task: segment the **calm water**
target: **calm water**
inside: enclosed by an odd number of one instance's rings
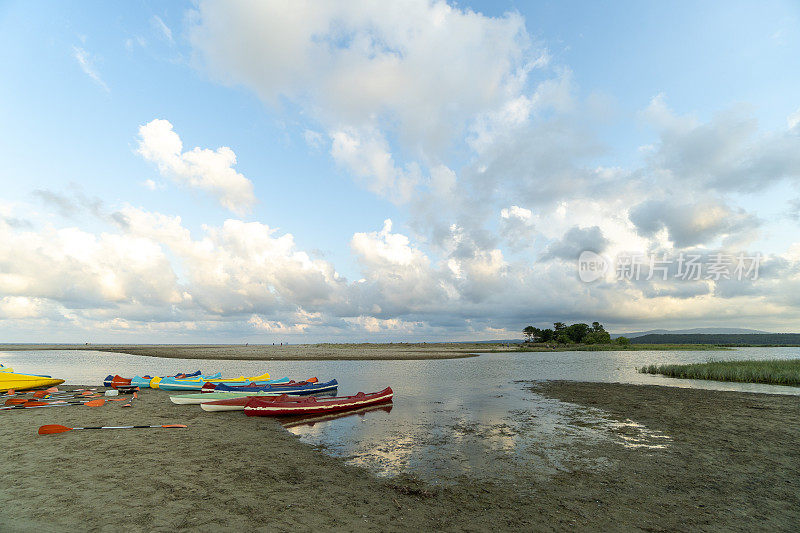
[[[339,379],[339,395],[377,391],[390,384],[396,394],[391,408],[384,406],[343,417],[285,423],[286,428],[306,442],[323,446],[327,452],[367,467],[382,476],[409,472],[433,482],[446,483],[461,475],[502,479],[518,465],[532,466],[544,475],[566,469],[599,467],[603,465],[584,464],[567,453],[573,440],[611,439],[622,445],[647,449],[669,446],[669,438],[627,421],[612,420],[599,410],[587,409],[543,397],[529,390],[529,384],[520,381],[563,380],[654,384],[724,390],[800,395],[800,388],[674,379],[637,373],[635,368],[653,363],[681,363],[704,362],[710,359],[783,359],[800,357],[799,348],[743,348],[730,351],[547,352],[488,354],[466,359],[410,361],[241,361],[165,359],[95,352],[55,351],[0,352],[0,361],[20,372],[47,373],[67,380],[67,384],[98,384],[110,372],[129,377],[146,373],[164,374],[201,369],[207,372],[222,371],[224,376],[257,375],[269,370],[273,377]]]

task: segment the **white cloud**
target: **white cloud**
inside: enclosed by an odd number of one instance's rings
[[[183,143],[168,120],[156,119],[139,127],[139,140],[138,153],[148,160],[157,164],[161,174],[182,185],[207,191],[215,196],[222,206],[238,214],[243,214],[249,211],[256,200],[254,195],[252,182],[232,168],[236,163],[236,155],[229,147],[221,147],[213,150],[196,147],[190,151],[183,152]]]
[[[99,86],[106,92],[110,92],[110,89],[106,83],[102,80],[93,63],[93,61],[89,53],[81,47],[73,46],[73,56],[76,60],[84,73],[90,77]]]
[[[172,44],[174,42],[173,35],[171,30],[158,15],[154,15],[151,21],[153,25],[164,37],[168,42]]]
[[[336,162],[346,167],[358,178],[363,180],[369,190],[398,202],[405,202],[410,198],[414,188],[422,179],[419,167],[412,163],[401,169],[396,167],[389,151],[388,145],[379,132],[373,130],[365,132],[358,132],[351,129],[332,132],[331,154]]]
[[[800,107],[798,110],[790,114],[787,118],[787,125],[789,130],[795,129],[800,123]]]

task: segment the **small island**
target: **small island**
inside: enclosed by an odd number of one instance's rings
[[[710,344],[650,344],[646,345],[634,344],[626,336],[619,336],[613,339],[600,322],[594,321],[591,325],[584,323],[576,323],[571,325],[561,322],[553,322],[553,328],[540,329],[531,325],[525,327],[522,331],[525,339],[517,351],[603,351],[626,350],[727,350],[731,348]]]

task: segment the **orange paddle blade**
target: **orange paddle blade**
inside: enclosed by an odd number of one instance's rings
[[[23,404],[27,402],[29,400],[22,398],[10,398],[12,399],[7,399],[4,404],[8,406],[9,405],[14,405]]]
[[[101,398],[101,399],[94,400],[84,403],[85,406],[102,406],[105,404],[105,400]]]
[[[32,397],[37,398],[41,398],[49,394],[47,391],[43,390],[41,391],[37,391],[33,393]]]
[[[47,402],[45,402],[29,401],[24,404],[20,404],[25,406],[26,407],[34,407],[47,406],[51,404]]]
[[[13,395],[15,394],[15,390],[14,389],[10,389],[7,391],[7,395]]]
[[[72,428],[60,425],[54,424],[49,425],[45,425],[41,426],[38,430],[38,435],[43,435],[59,433],[65,432],[71,430]]]
[[[46,388],[46,392],[58,392],[59,390],[58,388],[54,386],[55,387],[51,387],[47,389]]]
[[[134,392],[133,395],[133,399],[138,399],[138,392]]]

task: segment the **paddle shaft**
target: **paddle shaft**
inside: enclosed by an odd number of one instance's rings
[[[187,426],[182,424],[150,425],[113,426],[93,427],[75,427],[75,428],[53,424],[55,425],[42,425],[37,432],[41,435],[52,434],[65,432],[73,430],[90,430],[94,429],[98,430],[105,429],[123,429],[146,428],[186,428]]]

